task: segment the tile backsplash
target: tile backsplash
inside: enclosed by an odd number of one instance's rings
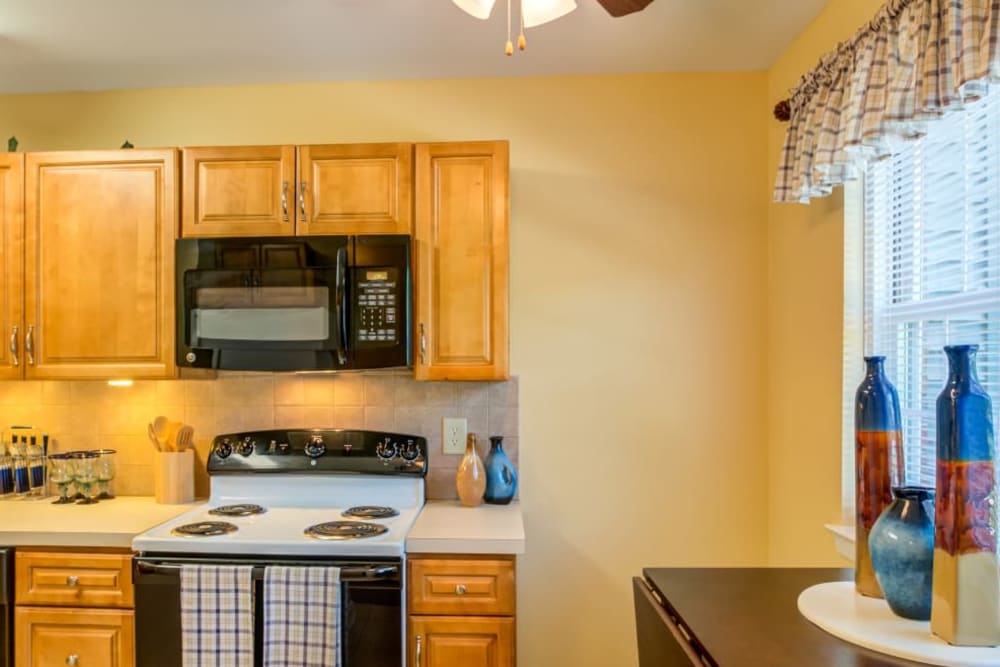
[[[147,426],[157,414],[193,425],[197,452],[196,495],[208,496],[208,478],[203,467],[211,438],[220,433],[272,428],[362,428],[420,435],[427,438],[430,451],[427,498],[456,498],[454,476],[461,456],[441,453],[442,417],[466,417],[469,431],[479,436],[479,454],[485,459],[489,435],[503,435],[507,454],[518,464],[518,379],[501,382],[415,382],[407,372],[372,372],[329,375],[247,374],[222,373],[215,380],[136,381],[132,387],[112,387],[101,381],[0,381],[0,425],[34,425],[50,434],[52,452],[103,447],[117,450],[119,469],[114,488],[122,495],[152,495],[154,449],[147,437]]]

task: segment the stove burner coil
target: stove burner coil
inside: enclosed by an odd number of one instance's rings
[[[259,505],[255,504],[234,504],[230,505],[220,506],[210,510],[208,513],[212,515],[236,517],[241,517],[266,513],[266,509]]]
[[[381,506],[356,506],[348,509],[342,512],[342,516],[369,519],[383,519],[398,516],[399,512],[395,509],[391,507]]]
[[[227,534],[237,530],[237,526],[227,522],[206,521],[182,525],[175,528],[171,531],[174,535],[197,537],[215,536]]]
[[[384,525],[357,521],[332,521],[311,526],[304,531],[307,536],[318,539],[331,540],[342,540],[372,537],[385,533],[389,530]]]

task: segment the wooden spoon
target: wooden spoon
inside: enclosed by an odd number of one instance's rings
[[[180,452],[184,451],[192,446],[193,434],[193,427],[184,424],[178,431],[176,435],[176,451]]]
[[[148,428],[148,436],[150,440],[154,445],[157,451],[163,451],[159,440],[156,435],[153,425],[149,423]]]

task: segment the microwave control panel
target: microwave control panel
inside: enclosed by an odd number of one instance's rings
[[[399,324],[403,314],[400,309],[403,302],[400,293],[399,269],[394,267],[366,267],[356,269],[357,279],[354,292],[355,306],[358,318],[356,343],[359,348],[396,345],[400,338]]]

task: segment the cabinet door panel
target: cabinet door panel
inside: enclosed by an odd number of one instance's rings
[[[24,154],[0,154],[0,282],[0,354],[0,379],[20,379],[23,375],[23,355],[21,345],[23,338],[23,237],[24,227],[23,206],[23,174]]]
[[[134,615],[133,611],[88,609],[79,610],[17,607],[15,613],[15,667],[53,667],[58,665],[75,664],[82,666],[129,667],[134,666]]]
[[[18,549],[15,555],[16,566],[15,597],[18,604],[59,606],[93,606],[131,608],[134,603],[134,592],[131,571],[131,554],[97,554],[50,552],[40,552]]]
[[[298,234],[410,234],[412,198],[410,182],[412,178],[412,144],[397,144],[355,144],[302,146],[298,148],[299,183],[304,199],[299,206]]]
[[[508,151],[506,142],[417,145],[416,153],[417,196],[415,234],[416,315],[416,378],[427,380],[491,380],[508,378]]]
[[[295,150],[293,146],[260,146],[256,147],[197,147],[183,149],[183,177],[181,237],[288,235],[294,234],[295,208]]]
[[[174,373],[174,240],[176,225],[176,152],[172,150],[133,150],[125,151],[28,154],[26,172],[25,312],[26,348],[30,337],[33,355],[25,351],[27,378],[144,377],[172,377]]]
[[[514,667],[514,620],[510,618],[423,616],[409,616],[409,653],[412,667]],[[419,637],[419,655],[417,650]]]

